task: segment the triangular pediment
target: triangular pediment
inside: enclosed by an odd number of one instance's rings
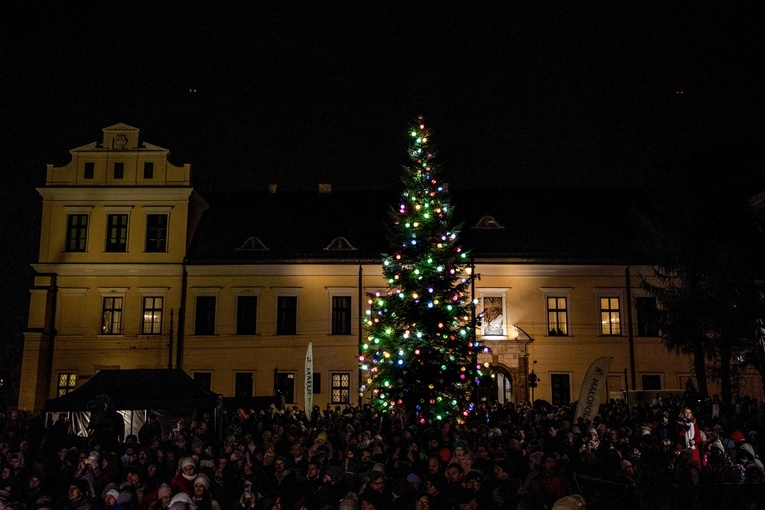
[[[249,237],[236,251],[267,251],[270,249],[265,246],[263,242],[257,237]]]
[[[103,128],[102,131],[140,131],[140,129],[129,125],[124,123],[118,123],[111,126]]]
[[[346,238],[342,237],[338,237],[334,239],[329,245],[324,248],[324,250],[331,251],[352,251],[357,250]]]

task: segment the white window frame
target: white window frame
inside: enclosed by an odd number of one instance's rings
[[[220,293],[223,287],[193,287],[188,290],[191,292],[193,301],[193,312],[192,323],[194,326],[193,336],[213,336],[218,334],[218,329],[219,325],[218,314],[220,306]],[[213,332],[200,335],[197,334],[196,329],[197,305],[197,297],[215,297],[214,323]]]
[[[624,311],[625,301],[624,289],[620,288],[613,288],[607,289],[603,288],[596,290],[597,298],[596,304],[597,308],[598,327],[598,336],[605,337],[619,337],[625,335],[625,329],[627,326],[624,319],[625,315]],[[618,310],[619,314],[619,332],[615,334],[611,333],[605,333],[603,325],[602,316],[601,299],[607,299],[609,298],[618,298],[619,302],[619,306]]]
[[[234,293],[234,330],[233,334],[237,336],[258,336],[261,328],[261,321],[260,321],[262,306],[262,300],[261,295],[262,287],[233,287],[232,289]],[[238,334],[238,323],[239,319],[238,314],[239,309],[238,303],[240,297],[253,297],[257,298],[257,304],[255,320],[255,333],[251,334]]]
[[[544,287],[540,289],[543,293],[545,316],[546,331],[545,336],[568,337],[572,337],[571,326],[572,322],[571,313],[571,295],[573,288],[571,287]],[[549,317],[550,309],[548,305],[548,298],[566,298],[566,333],[562,335],[550,335],[550,328]]]
[[[164,335],[165,329],[164,325],[168,319],[167,316],[167,294],[170,288],[166,287],[160,287],[156,288],[138,288],[140,296],[141,294],[140,309],[139,336],[154,337]],[[162,317],[159,333],[144,333],[144,298],[151,297],[155,298],[159,297],[163,298]]]
[[[508,317],[507,308],[507,294],[510,288],[479,288],[477,291],[478,301],[479,299],[477,314],[483,314],[485,309],[485,302],[486,298],[493,300],[498,298],[501,299],[502,327],[502,334],[483,334],[486,327],[482,325],[478,327],[479,331],[479,337],[490,340],[508,339],[509,334],[509,330],[511,326],[511,322]]]
[[[358,315],[356,310],[358,301],[358,292],[356,287],[327,287],[327,311],[328,323],[327,334],[334,336],[352,336],[357,333],[359,320]],[[334,297],[351,297],[350,310],[350,331],[347,335],[343,334],[333,334],[333,306],[332,302]]]
[[[125,288],[99,288],[101,303],[101,324],[99,328],[100,334],[105,336],[114,337],[124,336],[125,327],[125,323],[126,296],[128,288],[124,287]],[[121,327],[119,333],[103,333],[104,307],[104,302],[105,298],[122,298],[121,319],[120,323]]]

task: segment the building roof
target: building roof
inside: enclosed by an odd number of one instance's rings
[[[400,192],[395,190],[367,191],[343,191],[323,193],[295,190],[264,192],[201,193],[210,206],[203,214],[188,253],[189,262],[195,264],[217,264],[287,262],[321,262],[378,261],[382,253],[391,251],[385,233],[391,222],[388,213],[398,201]],[[531,190],[450,190],[455,219],[462,224],[460,239],[463,246],[472,252],[477,262],[501,261],[563,263],[640,263],[646,259],[646,251],[635,234],[639,224],[635,211],[648,203],[645,194],[635,190],[615,189],[535,189]]]

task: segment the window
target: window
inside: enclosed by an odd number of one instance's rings
[[[277,300],[277,335],[296,335],[297,315],[297,296],[279,296]]]
[[[207,390],[211,390],[211,382],[212,374],[209,372],[194,372],[193,377],[194,381],[202,387]]]
[[[655,297],[636,297],[636,303],[638,336],[645,337],[654,337],[659,336],[659,317],[657,305]]]
[[[163,297],[143,297],[143,307],[142,334],[161,334],[162,324],[163,301]]]
[[[351,304],[352,300],[350,296],[332,296],[332,328],[331,333],[334,335],[351,335]]]
[[[103,302],[103,307],[101,333],[106,335],[111,334],[122,334],[122,321],[123,297],[104,297]]]
[[[71,392],[75,389],[77,376],[76,373],[59,373],[58,378],[57,391],[57,395],[60,397],[67,394]]]
[[[321,394],[322,390],[321,385],[322,382],[321,373],[314,372],[313,375],[313,393],[316,394]]]
[[[234,396],[237,398],[248,398],[253,396],[253,386],[254,378],[252,372],[237,372],[235,375],[235,383]]]
[[[88,219],[88,214],[69,214],[67,220],[67,242],[66,247],[68,252],[85,252],[86,250]]]
[[[195,335],[213,335],[215,331],[216,296],[196,296]]]
[[[114,165],[114,179],[123,179],[124,177],[124,163],[122,162],[115,162]]]
[[[109,214],[107,217],[107,229],[106,252],[126,252],[126,246],[128,226],[128,214]]]
[[[154,166],[153,162],[144,162],[144,179],[153,179],[154,171]]]
[[[83,178],[86,179],[93,179],[94,177],[94,163],[92,162],[86,162],[84,166],[84,171]]]
[[[350,388],[351,374],[346,372],[331,373],[331,403],[341,404],[342,403],[350,403]]]
[[[621,334],[620,325],[620,298],[616,297],[600,297],[600,304],[601,326],[601,335],[614,336]]]
[[[661,376],[657,374],[643,374],[641,376],[642,390],[647,391],[647,390],[651,391],[660,390],[662,389]]]
[[[237,316],[236,335],[255,335],[257,326],[257,296],[238,296],[237,301]]]
[[[547,296],[548,336],[564,336],[568,335],[567,324],[568,317],[567,312],[567,297],[557,297]]]
[[[551,374],[551,385],[552,405],[556,406],[567,405],[571,402],[571,379],[570,374]]]
[[[168,216],[165,214],[147,214],[147,221],[146,244],[146,252],[165,252],[166,250]]]
[[[295,404],[295,373],[291,372],[277,372],[275,375],[275,381],[276,396],[283,399],[283,402],[287,404]]]

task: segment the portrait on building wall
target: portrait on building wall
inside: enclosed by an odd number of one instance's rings
[[[502,336],[506,335],[505,322],[503,311],[503,296],[488,296],[483,298],[483,309],[481,313],[481,330],[483,336]]]

